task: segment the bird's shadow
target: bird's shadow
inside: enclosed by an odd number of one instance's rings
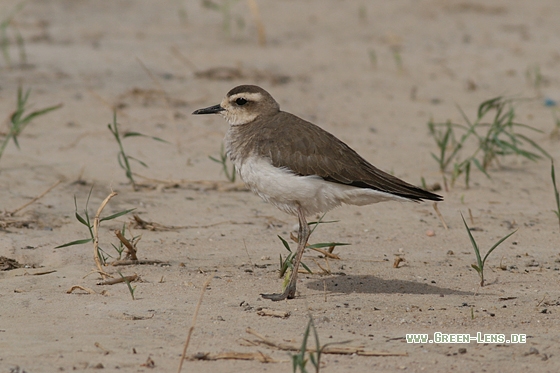
[[[328,278],[315,280],[305,283],[308,288],[316,290],[324,290],[333,293],[352,293],[391,294],[427,294],[450,295],[474,295],[474,292],[467,292],[418,282],[392,279],[388,280],[369,275],[336,275]]]

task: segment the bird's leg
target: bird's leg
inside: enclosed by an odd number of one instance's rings
[[[293,266],[288,285],[282,293],[276,294],[261,294],[262,298],[278,301],[286,299],[292,299],[295,297],[298,271],[302,256],[311,232],[301,207],[298,207],[298,218],[299,222],[298,239],[298,246],[295,257],[293,261]]]

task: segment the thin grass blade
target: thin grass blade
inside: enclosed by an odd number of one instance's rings
[[[114,214],[100,219],[100,222],[114,219],[121,216],[125,215],[135,210],[135,208],[131,209],[128,209]]]
[[[501,239],[491,247],[485,256],[482,262],[484,266],[484,264],[487,258],[491,253],[494,249],[495,249],[503,242],[512,235],[518,231],[516,230],[515,230]]]
[[[49,107],[39,110],[33,112],[28,115],[19,122],[23,125],[25,125],[28,123],[33,119],[38,116],[42,115],[60,108],[64,105],[60,104],[53,106]]]
[[[146,168],[148,168],[148,165],[144,162],[136,158],[131,156],[127,156],[128,159],[133,160],[137,162]]]
[[[341,246],[352,245],[349,243],[332,242],[330,243],[321,243],[313,244],[306,247],[314,249],[321,248],[337,246]]]
[[[281,240],[284,246],[290,253],[292,252],[288,243],[288,242],[279,235],[277,237]]]
[[[479,268],[483,268],[483,262],[480,255],[479,248],[465,220],[461,212],[461,216],[465,226],[470,239],[472,245],[474,249],[477,260],[477,263]]]
[[[94,240],[91,238],[87,238],[89,239],[83,239],[74,241],[61,245],[55,247],[55,249],[62,248],[75,245],[79,245],[91,242]]]
[[[308,273],[313,274],[313,273],[310,269],[305,263],[301,262],[300,263],[302,266]]]

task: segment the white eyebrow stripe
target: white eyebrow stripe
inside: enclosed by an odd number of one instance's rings
[[[262,100],[262,94],[257,92],[258,93],[239,93],[235,94],[230,97],[230,101],[233,101],[239,98],[243,98],[249,101],[253,101],[257,102]]]

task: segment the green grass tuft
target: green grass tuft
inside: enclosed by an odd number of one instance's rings
[[[471,264],[472,268],[476,270],[479,275],[481,281],[480,284],[481,287],[484,286],[484,269],[485,263],[489,255],[504,241],[512,235],[518,230],[512,232],[501,239],[491,247],[483,258],[481,258],[480,251],[478,245],[473,236],[462,214],[461,215],[462,219],[468,234],[476,256],[477,264]]]
[[[113,135],[119,147],[118,160],[119,166],[125,171],[125,175],[132,185],[134,190],[137,190],[137,185],[135,179],[134,179],[130,161],[134,161],[147,168],[148,167],[146,163],[125,153],[124,147],[122,141],[122,139],[129,137],[145,137],[150,138],[157,141],[169,143],[161,138],[145,135],[138,132],[125,132],[121,137],[121,133],[119,131],[117,119],[117,114],[115,110],[113,113],[113,124],[109,123],[108,128]]]
[[[32,89],[25,90],[25,94],[20,86],[17,93],[17,107],[10,117],[10,127],[6,136],[0,145],[0,159],[8,143],[12,140],[18,149],[20,148],[18,140],[18,137],[29,123],[34,119],[38,117],[46,114],[63,106],[61,104],[33,111],[31,113],[27,113],[27,103]]]
[[[89,243],[94,241],[95,238],[93,230],[93,220],[90,216],[88,210],[89,202],[93,188],[93,185],[88,194],[82,216],[78,211],[76,196],[74,196],[75,210],[75,216],[79,223],[86,226],[89,237],[69,242],[55,247],[55,249],[78,245]],[[112,220],[127,214],[136,209],[128,209],[99,219],[100,223],[104,221]],[[112,256],[98,246],[97,252],[102,264],[106,264],[107,259]],[[122,250],[120,251],[113,245],[120,257]],[[123,228],[123,236],[124,234],[124,226]]]
[[[506,156],[515,155],[523,157],[532,161],[536,161],[544,156],[550,158],[549,154],[533,140],[525,135],[516,131],[518,129],[527,129],[532,131],[541,132],[540,130],[516,121],[515,104],[516,100],[502,97],[500,96],[483,102],[479,105],[475,120],[471,121],[459,106],[459,110],[466,124],[458,124],[448,121],[444,123],[435,123],[432,119],[428,123],[429,131],[439,149],[437,154],[431,153],[438,164],[447,191],[448,187],[446,174],[451,173],[451,186],[459,177],[464,176],[465,184],[469,188],[470,176],[473,166],[489,178],[489,167],[494,163],[499,164],[499,159]],[[474,145],[474,152],[465,157],[460,157],[460,151],[470,145]],[[452,171],[448,170],[452,164]]]

